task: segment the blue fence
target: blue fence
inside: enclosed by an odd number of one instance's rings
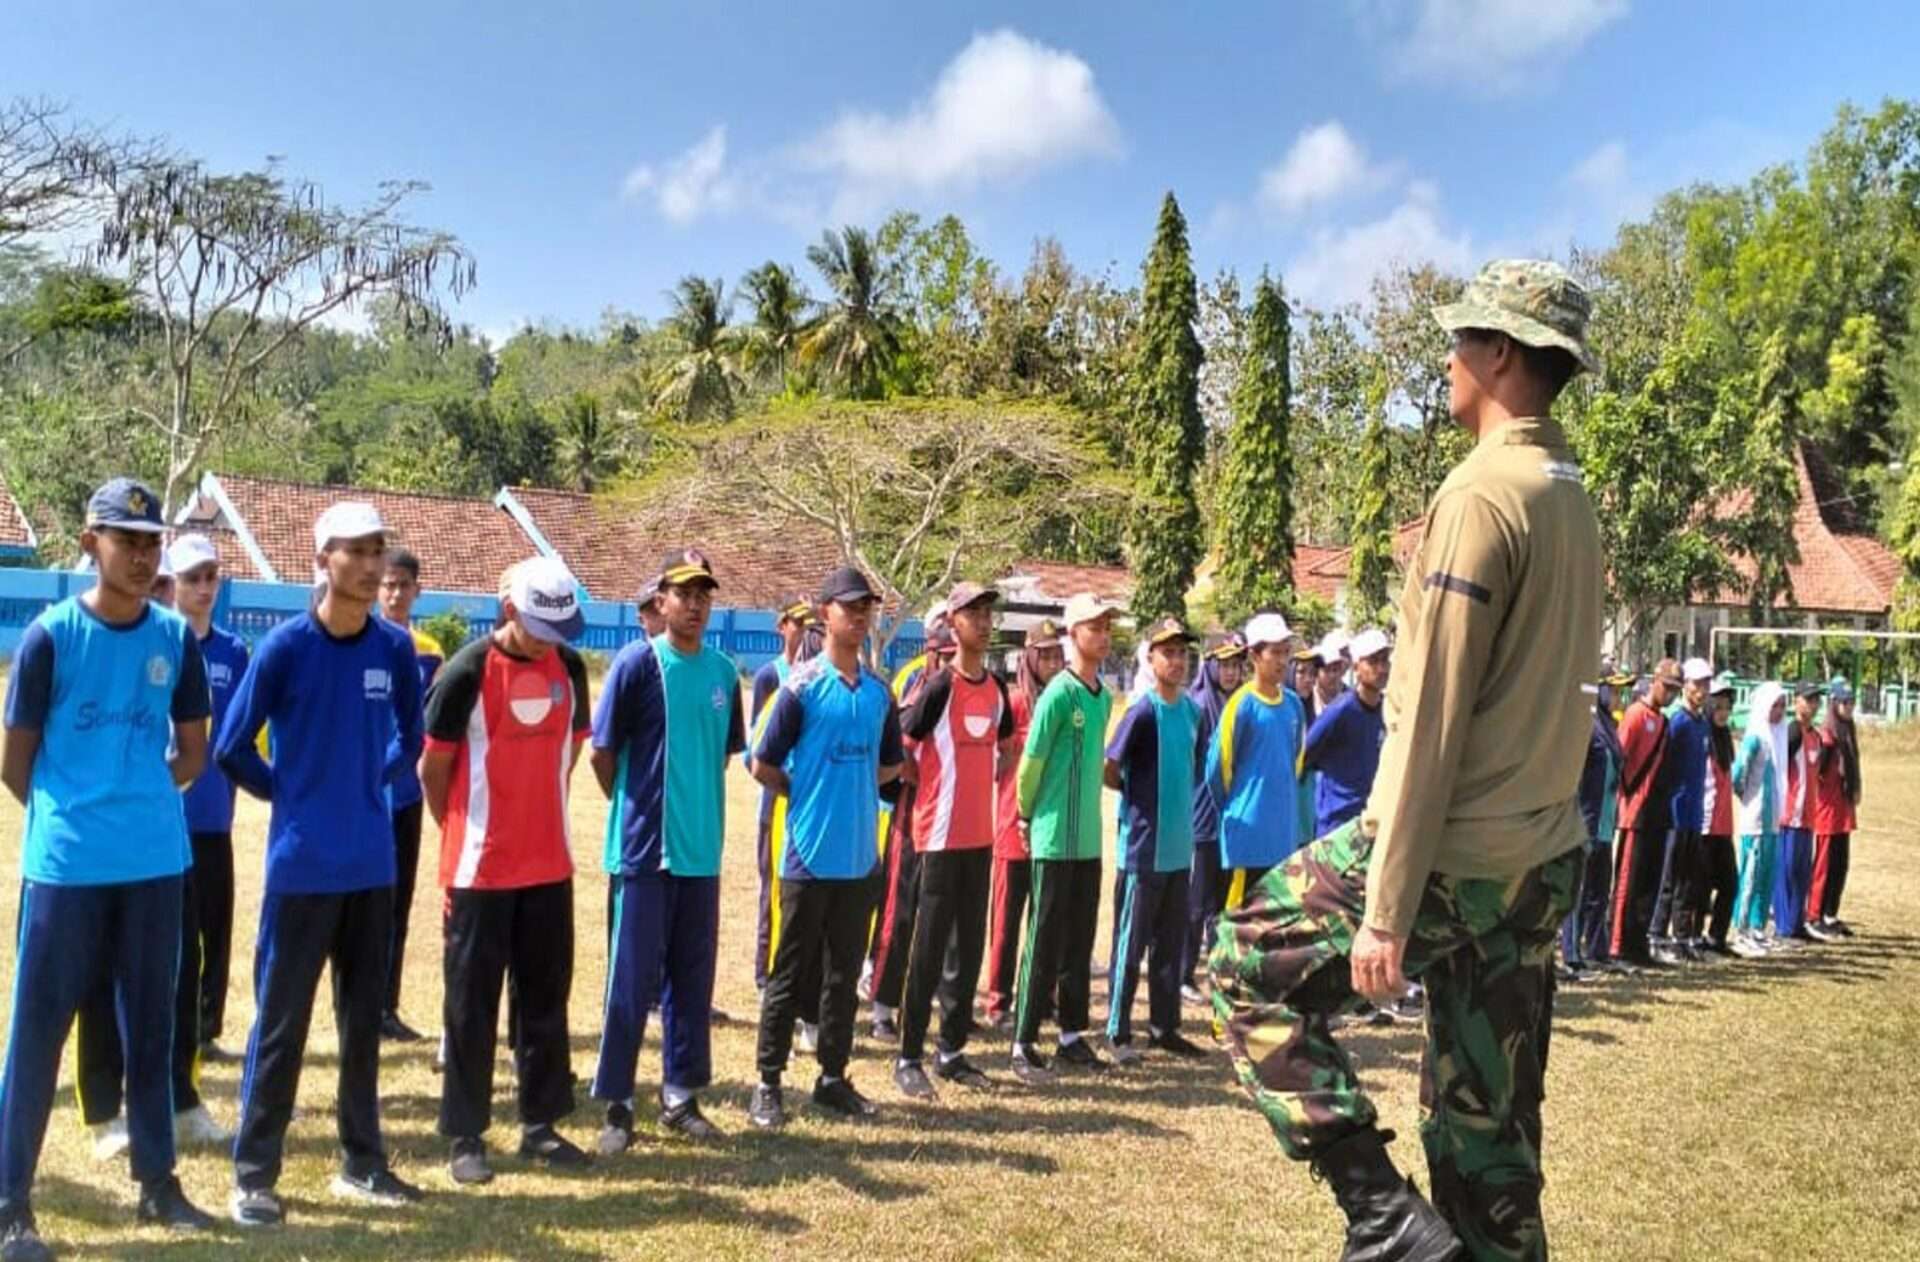
[[[306,610],[313,590],[303,585],[230,580],[223,585],[213,621],[252,643],[283,621]],[[0,648],[10,656],[26,626],[49,605],[92,586],[93,575],[54,570],[0,569]],[[751,609],[714,608],[706,638],[708,643],[730,654],[749,673],[781,651],[777,612]],[[643,635],[636,610],[630,603],[596,602],[583,605],[588,628],[577,647],[610,655]],[[490,633],[499,613],[499,602],[491,596],[441,591],[423,591],[413,610],[416,621],[449,611],[461,614],[475,635]],[[907,622],[889,645],[885,661],[890,670],[922,651],[924,633],[918,622]]]

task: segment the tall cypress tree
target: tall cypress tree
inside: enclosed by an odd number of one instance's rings
[[[1128,463],[1141,504],[1128,530],[1128,552],[1134,580],[1133,611],[1141,625],[1164,614],[1184,615],[1185,595],[1203,548],[1201,520],[1193,489],[1194,473],[1202,458],[1205,431],[1197,397],[1202,353],[1196,330],[1199,307],[1184,218],[1170,190],[1162,204],[1155,240],[1145,264],[1140,340],[1134,368],[1134,411],[1128,433]]]
[[[1217,540],[1221,558],[1216,580],[1220,616],[1231,625],[1264,608],[1285,608],[1289,603],[1294,552],[1290,393],[1290,320],[1280,284],[1263,275],[1256,288],[1242,369],[1233,397],[1233,423],[1227,438],[1217,501]]]
[[[1371,418],[1362,443],[1360,472],[1352,530],[1346,614],[1349,625],[1357,627],[1383,619],[1388,607],[1388,585],[1392,564],[1393,526],[1390,510],[1390,440],[1385,421],[1386,378],[1378,369],[1367,396]]]

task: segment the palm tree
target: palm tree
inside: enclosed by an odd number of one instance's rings
[[[561,403],[554,420],[556,457],[563,485],[572,490],[590,492],[620,469],[625,451],[619,415],[609,416],[596,396],[580,390]]]
[[[741,356],[743,366],[749,373],[762,375],[776,383],[784,383],[789,356],[796,350],[804,328],[803,316],[812,301],[793,271],[772,260],[742,277],[740,288],[745,291],[753,308],[753,322],[745,331]]]
[[[809,325],[798,346],[800,362],[823,365],[827,377],[853,397],[874,398],[881,394],[885,376],[899,353],[904,322],[900,313],[894,282],[882,267],[868,232],[848,225],[838,236],[828,229],[819,244],[808,249],[808,260],[819,270],[831,294],[818,318]]]
[[[685,421],[724,420],[733,415],[736,394],[746,386],[738,362],[740,337],[728,324],[732,304],[725,294],[723,282],[689,275],[669,295],[674,310],[664,323],[676,343],[675,354],[659,372],[654,381],[654,406]]]

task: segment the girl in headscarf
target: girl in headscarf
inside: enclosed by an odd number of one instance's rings
[[[1708,704],[1710,745],[1706,773],[1701,857],[1707,879],[1700,883],[1694,922],[1706,936],[1693,945],[1723,955],[1731,954],[1729,935],[1738,884],[1737,848],[1733,836],[1733,799],[1731,773],[1734,757],[1734,737],[1729,724],[1734,687],[1730,677],[1723,676],[1715,682]]]
[[[1609,966],[1609,940],[1608,899],[1612,884],[1611,859],[1618,804],[1618,792],[1624,756],[1616,728],[1614,708],[1620,693],[1634,681],[1632,675],[1610,674],[1599,681],[1589,746],[1578,789],[1578,801],[1588,836],[1580,882],[1573,909],[1564,922],[1561,936],[1562,980],[1576,980],[1588,970]]]
[[[1198,963],[1211,947],[1209,929],[1223,908],[1226,888],[1220,862],[1218,809],[1209,793],[1195,792],[1193,812],[1194,849],[1189,886],[1189,925],[1182,972],[1184,1002],[1198,1004],[1203,1000],[1193,983]],[[1196,728],[1196,785],[1203,781],[1205,753],[1227,701],[1245,681],[1246,641],[1236,630],[1207,651],[1188,691],[1201,713]]]
[[[1030,889],[1030,852],[1017,824],[1017,754],[998,768],[998,793],[989,899],[987,960],[983,1002],[987,1024],[996,1029],[1009,1022],[1017,974],[1020,928]],[[1029,633],[1017,661],[1014,687],[1008,691],[1014,723],[1014,749],[1023,749],[1035,704],[1044,689],[1064,665],[1064,646],[1060,627],[1049,618]]]
[[[1780,808],[1786,794],[1787,736],[1785,720],[1788,695],[1782,685],[1766,682],[1751,695],[1744,734],[1733,763],[1731,778],[1735,800],[1735,826],[1740,838],[1739,887],[1733,914],[1733,953],[1749,958],[1764,956],[1772,948],[1765,933],[1778,855],[1778,824]]]
[[[1861,796],[1860,760],[1853,716],[1853,689],[1847,680],[1837,677],[1829,686],[1827,715],[1818,760],[1819,789],[1814,806],[1815,853],[1807,910],[1809,932],[1818,938],[1850,937],[1852,930],[1837,916],[1849,866],[1851,834],[1856,826],[1856,808]]]

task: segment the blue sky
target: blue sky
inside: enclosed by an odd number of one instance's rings
[[[1175,190],[1191,222],[1198,269],[1278,270],[1296,297],[1327,303],[1361,295],[1372,270],[1395,258],[1430,259],[1464,273],[1490,255],[1600,242],[1665,189],[1696,180],[1742,180],[1764,163],[1797,159],[1843,101],[1920,92],[1920,5],[1538,0],[1335,0],[1257,5],[1084,2],[997,4],[426,2],[63,4],[16,5],[0,48],[0,91],[63,99],[77,116],[169,140],[221,168],[253,166],[271,154],[348,202],[393,177],[430,182],[411,218],[456,233],[477,255],[480,283],[454,314],[497,338],[526,320],[591,326],[609,306],[658,316],[674,279],[688,271],[734,279],[768,257],[804,267],[803,249],[831,222],[876,223],[891,208],[959,214],[1001,268],[1017,273],[1039,236],[1058,236],[1077,265],[1134,278],[1164,190]]]

